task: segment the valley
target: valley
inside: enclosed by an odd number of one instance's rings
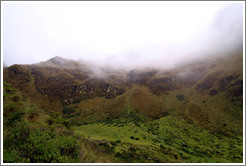
[[[227,55],[201,59],[194,62],[184,63],[168,69],[162,68],[151,68],[127,70],[123,69],[113,69],[108,66],[100,66],[82,61],[76,61],[58,57],[32,65],[14,65],[4,68],[3,74],[4,88],[3,94],[4,104],[4,121],[3,125],[4,131],[4,162],[67,162],[88,163],[95,162],[126,163],[130,162],[138,163],[243,163],[243,52],[232,52]],[[15,137],[20,143],[14,141]],[[29,152],[35,153],[33,157]]]

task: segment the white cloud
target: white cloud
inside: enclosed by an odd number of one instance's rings
[[[205,30],[213,21],[213,17],[220,7],[229,3],[216,1],[214,2],[193,2],[189,1],[185,2],[145,1],[141,2],[121,1],[116,2],[106,1],[102,2],[96,1],[89,2],[89,1],[71,2],[67,1],[55,2],[50,2],[44,1],[42,2],[2,2],[3,16],[3,39],[4,59],[8,64],[21,63],[36,63],[42,60],[48,59],[54,56],[60,56],[75,59],[90,59],[97,60],[105,58],[129,49],[141,48],[146,51],[139,51],[140,56],[150,56],[159,58],[160,53],[161,55],[174,50],[168,50],[170,45],[183,45],[193,40]]]

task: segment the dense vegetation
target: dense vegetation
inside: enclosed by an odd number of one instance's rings
[[[102,122],[73,127],[75,134],[83,136],[88,139],[94,141],[98,141],[107,148],[122,162],[195,162],[202,163],[207,162],[211,163],[222,162],[242,162],[243,152],[243,137],[229,134],[225,135],[211,132],[211,131],[199,128],[193,125],[188,123],[183,119],[172,115],[168,115],[157,120],[146,122],[144,116],[132,113],[127,113],[116,119],[110,120],[106,120]]]
[[[105,68],[101,70],[105,78],[94,76],[90,66],[57,57],[42,63],[33,65],[14,65],[4,69],[3,104],[3,161],[7,163],[14,162],[121,162],[180,163],[198,163],[202,162],[209,163],[243,163],[243,61],[242,51],[228,56],[198,61],[194,64],[185,64],[171,70],[164,70],[148,69],[127,71],[113,70]]]
[[[63,114],[52,111],[44,111],[17,90],[13,88],[8,84],[4,82],[4,115],[3,124],[4,132],[3,136],[4,142],[4,162],[207,162],[211,163],[220,162],[242,162],[243,158],[243,139],[242,135],[236,135],[228,133],[220,133],[205,129],[199,128],[180,117],[170,114],[166,114],[161,118],[155,120],[151,119],[147,116],[137,112],[129,104],[125,109],[124,113],[112,119],[103,119],[93,123],[85,124],[74,124],[69,121],[74,117],[69,116],[69,110],[63,112]],[[178,100],[185,98],[179,95]]]
[[[6,162],[79,162],[78,156],[79,152],[79,143],[78,138],[72,135],[72,133],[66,125],[66,120],[57,114],[49,112],[51,113],[47,114],[34,104],[29,101],[28,98],[20,93],[15,89],[14,89],[8,84],[4,82],[4,91],[3,95],[4,99],[3,138],[4,142],[3,146],[4,154],[3,161]]]

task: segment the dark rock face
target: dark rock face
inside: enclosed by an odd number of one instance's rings
[[[152,71],[143,72],[137,71],[131,71],[128,73],[128,77],[129,77],[131,83],[134,83],[142,85],[146,84],[157,72],[158,71],[154,70]]]
[[[218,78],[222,73],[223,72],[218,72],[210,74],[203,79],[196,87],[197,90],[200,91],[209,90],[214,84],[217,80]]]
[[[174,90],[178,88],[175,83],[173,78],[165,77],[167,78],[161,78],[155,79],[151,81],[147,84],[148,88],[152,91],[152,93],[156,95],[160,95],[166,92]]]
[[[126,91],[126,87],[130,86],[129,82],[123,81],[114,86],[114,82],[109,80],[98,78],[89,78],[88,74],[75,69],[64,69],[47,66],[32,66],[14,65],[4,70],[4,81],[11,83],[14,87],[23,91],[30,95],[30,93],[36,93],[29,90],[34,88],[37,93],[47,96],[51,98],[55,98],[59,99],[62,103],[67,104],[75,103],[83,100],[93,98],[98,96],[103,97],[110,99],[122,94]]]
[[[231,75],[225,78],[221,79],[220,78],[219,86],[219,90],[226,90],[227,89],[227,85],[234,79],[237,79],[239,75],[235,76],[236,75]]]
[[[238,81],[231,85],[228,89],[229,95],[235,97],[242,97],[243,95],[243,80],[238,80]]]
[[[222,61],[216,61],[212,64],[198,65],[185,68],[181,68],[175,71],[159,71],[154,69],[142,70],[133,70],[129,72],[119,71],[104,71],[105,77],[101,78],[93,76],[91,70],[86,65],[82,65],[77,62],[60,58],[61,57],[56,57],[46,62],[43,62],[38,65],[14,65],[4,69],[4,81],[11,83],[15,87],[27,93],[36,93],[53,98],[59,99],[64,104],[76,103],[80,101],[97,97],[103,97],[110,99],[123,94],[135,84],[143,85],[149,89],[155,95],[159,96],[181,88],[194,87],[197,92],[207,94],[213,96],[222,91],[226,91],[228,96],[239,97],[243,95],[243,82],[240,73],[227,75],[223,75],[223,70],[219,69],[220,70],[215,69]]]
[[[104,97],[108,99],[113,98],[119,95],[121,95],[126,91],[122,88],[118,88],[113,86],[108,83],[104,82],[105,81],[94,83],[96,82],[90,81],[88,81],[83,84],[77,85],[68,86],[64,87],[65,90],[67,95],[62,97],[64,103],[67,104],[68,104],[80,101],[86,99],[88,99],[93,98],[98,96],[100,97]]]
[[[132,84],[138,84],[143,85],[149,88],[153,94],[157,95],[168,93],[169,91],[176,90],[183,86],[191,86],[197,83],[196,88],[199,91],[207,90],[209,95],[214,96],[220,91],[228,91],[230,96],[242,96],[243,84],[242,80],[230,84],[233,80],[237,79],[240,75],[231,75],[221,79],[218,79],[222,72],[213,73],[204,77],[205,72],[192,72],[181,74],[179,73],[170,75],[169,73],[165,73],[161,76],[156,77],[157,72],[156,70],[148,71],[131,71],[128,73],[126,78],[117,79],[111,78],[111,80],[99,78],[90,78],[88,73],[84,73],[79,70],[54,68],[47,66],[43,67],[31,66],[14,65],[5,69],[5,80],[19,89],[24,89],[32,84],[38,93],[60,99],[65,104],[75,103],[79,101],[96,97],[104,97],[110,99],[125,93],[126,89],[131,87]],[[211,89],[217,81],[218,83],[218,89]]]

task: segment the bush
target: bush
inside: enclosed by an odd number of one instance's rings
[[[48,115],[44,114],[44,112],[35,105],[31,104],[31,102],[23,99],[22,95],[20,95],[18,91],[14,90],[9,84],[4,84],[5,97],[4,100],[4,122],[3,129],[4,127],[3,136],[3,162],[7,163],[26,162],[38,163],[40,162],[44,163],[51,162],[79,162],[78,156],[79,150],[79,143],[77,139],[67,132],[66,127],[64,127],[68,125],[68,121],[61,116],[63,115],[56,114],[49,111],[51,118],[49,119],[43,117],[49,117]],[[38,124],[33,122],[33,119],[36,119],[43,122]]]
[[[6,92],[11,94],[15,92],[16,90],[14,88],[13,89],[11,85],[5,82],[3,82],[4,89]]]
[[[56,138],[55,135],[49,132],[45,131],[35,130],[37,131],[33,132],[27,137],[26,138],[25,142],[23,142],[17,146],[16,146],[22,158],[30,159],[30,162],[38,163],[41,162],[72,162],[78,160],[77,155],[78,157],[78,141],[74,138],[70,136],[60,136]]]
[[[179,101],[183,101],[184,99],[184,95],[180,94],[178,95],[176,95],[176,96]]]
[[[119,140],[118,140],[114,143],[118,143],[117,144],[122,142]]]

